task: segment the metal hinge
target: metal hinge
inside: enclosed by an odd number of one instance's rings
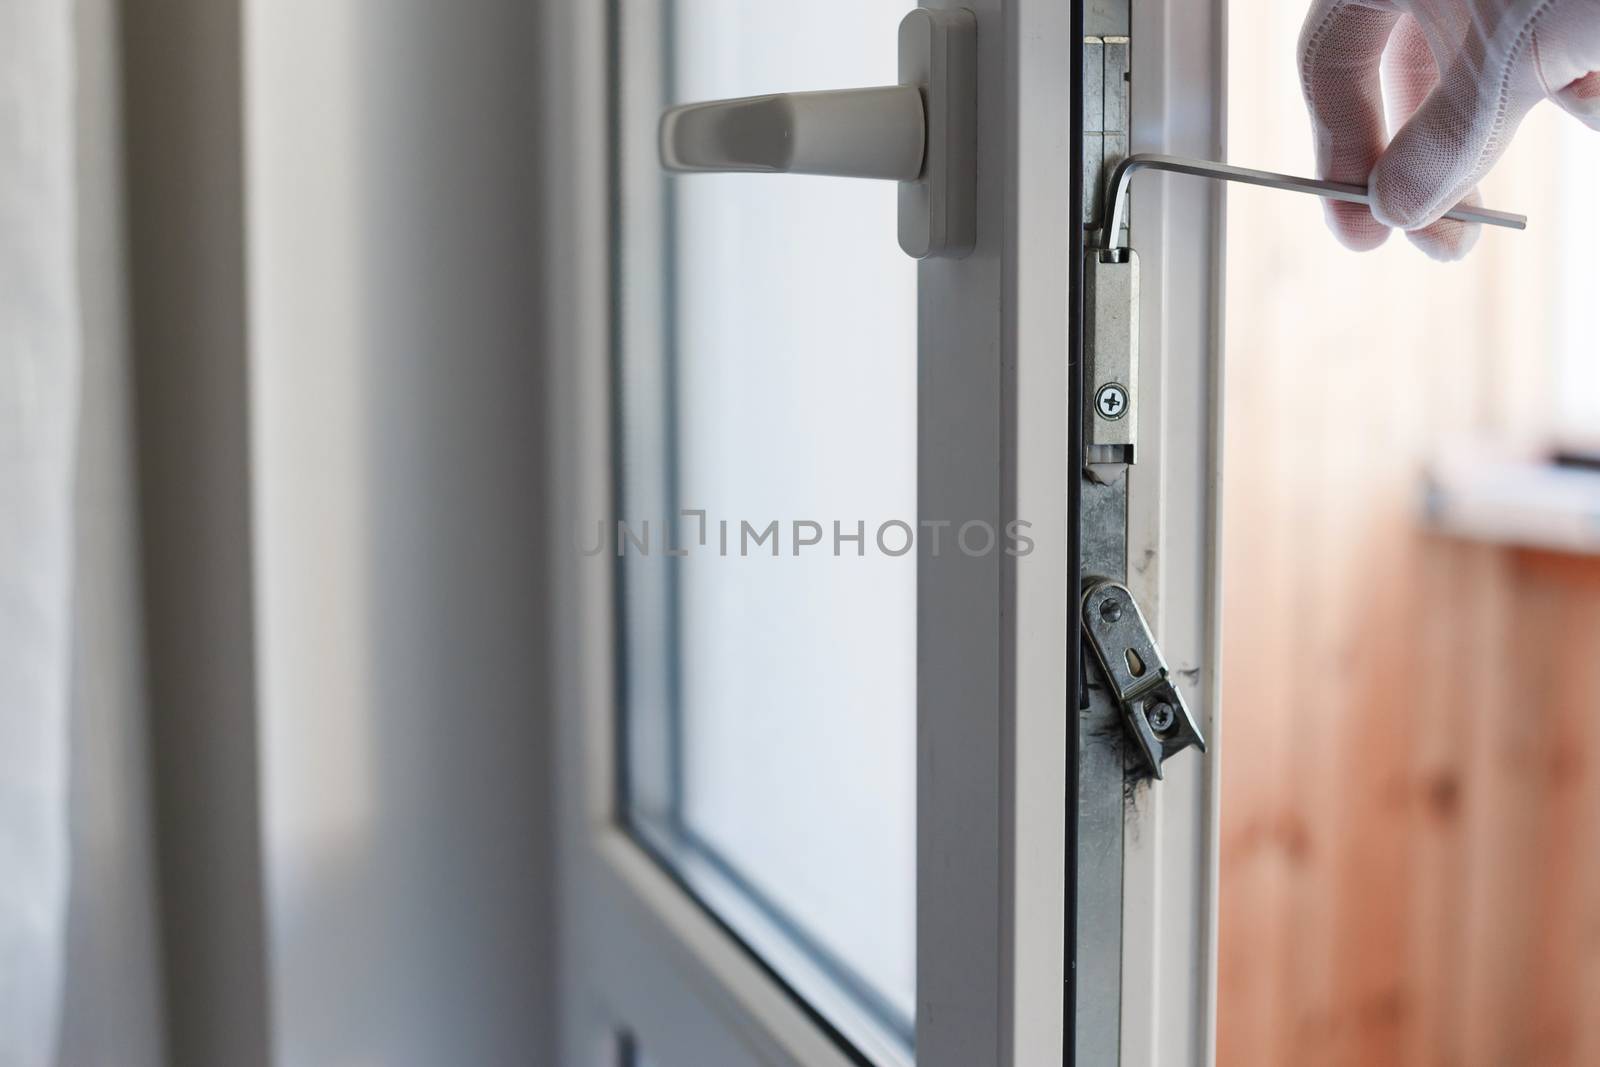
[[[1163,762],[1191,745],[1205,752],[1205,741],[1171,677],[1166,662],[1143,615],[1128,588],[1119,582],[1104,580],[1089,583],[1082,604],[1083,630],[1122,710],[1127,725],[1153,777],[1161,779]]]

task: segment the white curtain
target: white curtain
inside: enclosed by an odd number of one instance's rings
[[[0,0],[0,1067],[42,1067],[53,1062],[61,994],[68,873],[67,740],[71,647],[72,499],[81,343],[75,253],[73,10],[70,0]]]

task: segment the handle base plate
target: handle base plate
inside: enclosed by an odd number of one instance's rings
[[[925,161],[919,179],[899,183],[899,244],[913,258],[961,258],[973,251],[976,241],[976,107],[977,21],[973,13],[965,9],[943,10],[917,9],[906,16],[899,28],[899,82],[923,89],[927,126]]]

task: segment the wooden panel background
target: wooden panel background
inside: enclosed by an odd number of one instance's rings
[[[1339,249],[1324,230],[1316,202],[1254,189],[1229,191],[1224,564],[1224,758],[1218,1064],[1261,1065],[1597,1065],[1600,1053],[1600,561],[1471,544],[1429,534],[1418,520],[1418,484],[1425,459],[1457,435],[1516,436],[1536,431],[1553,398],[1552,249],[1561,237],[1554,180],[1542,173],[1566,119],[1552,110],[1533,119],[1484,191],[1488,204],[1533,215],[1528,234],[1489,233],[1463,264],[1433,265],[1401,238],[1364,257]],[[1310,140],[1295,81],[1294,43],[1304,3],[1237,0],[1231,12],[1230,158],[1238,163],[1309,173]]]

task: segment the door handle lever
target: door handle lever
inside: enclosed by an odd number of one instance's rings
[[[663,167],[674,172],[744,172],[793,173],[914,182],[921,174],[926,140],[926,119],[920,90],[912,85],[858,89],[780,94],[688,104],[665,111],[660,125],[660,150]]]
[[[663,168],[678,173],[736,172],[804,174],[899,181],[899,244],[910,256],[959,258],[970,252],[976,242],[976,18],[970,11],[917,9],[899,24],[899,86],[778,94],[686,104],[666,110],[660,123],[659,150]]]

